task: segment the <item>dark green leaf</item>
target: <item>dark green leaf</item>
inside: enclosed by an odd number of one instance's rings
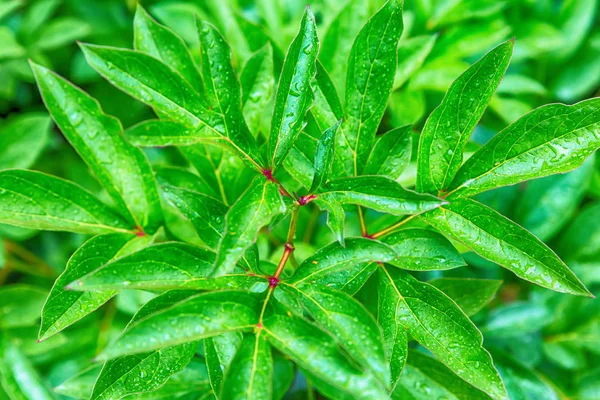
[[[50,230],[68,231],[88,234],[118,232],[133,233],[133,227],[113,211],[84,189],[70,182],[35,171],[17,170],[0,171],[0,222],[27,228]]]
[[[137,146],[147,147],[168,146],[185,146],[195,144],[202,141],[202,137],[198,135],[197,130],[189,128],[185,125],[180,123],[166,120],[146,120],[124,131],[124,135],[128,142]]]
[[[569,106],[561,104],[552,104],[541,107],[524,116],[497,134],[479,150],[461,167],[450,187],[455,196],[469,196],[498,187],[515,184],[526,180],[569,171],[583,164],[584,160],[600,147],[600,116],[598,112],[600,105],[600,99],[594,98]]]
[[[319,48],[315,21],[312,13],[308,7],[304,14],[298,34],[288,50],[278,85],[269,141],[269,164],[272,169],[276,169],[281,163],[293,145],[304,125],[305,115],[312,104],[314,97],[310,84],[316,72],[315,63]]]
[[[333,160],[334,155],[336,135],[341,122],[340,120],[338,122],[323,132],[323,133],[319,140],[315,151],[314,174],[311,186],[309,190],[309,194],[314,192],[327,182]]]
[[[148,161],[140,150],[126,143],[121,136],[123,129],[119,121],[115,118],[104,114],[97,101],[67,81],[42,66],[31,63],[43,99],[52,117],[67,139],[90,168],[98,180],[105,188],[122,213],[128,216],[133,228],[137,226],[146,229],[151,233],[155,232],[162,222],[162,214],[157,187]]]
[[[238,332],[227,332],[204,340],[204,351],[210,384],[215,394],[220,394],[224,375],[227,371],[243,339],[242,333]]]
[[[363,172],[366,175],[382,175],[394,180],[398,180],[400,176],[409,164],[412,152],[412,128],[410,125],[399,128],[393,129],[377,139],[368,159]]]
[[[338,140],[336,152],[340,170],[345,172],[345,175],[357,175],[362,172],[374,142],[376,132],[386,107],[388,98],[391,92],[394,80],[397,55],[397,45],[403,30],[402,7],[402,0],[389,0],[367,23],[360,31],[352,47],[348,62],[348,70],[346,82],[346,120]]]
[[[420,138],[418,160],[417,191],[436,193],[449,187],[463,160],[463,150],[476,125],[483,114],[493,94],[501,80],[509,64],[513,49],[514,41],[510,40],[493,49],[472,66],[453,82],[441,103],[432,113],[427,120]]]
[[[469,316],[474,315],[493,299],[501,285],[502,281],[498,280],[458,278],[440,278],[427,282],[440,290],[457,303],[460,308]]]
[[[589,296],[589,292],[558,256],[542,242],[530,233],[492,209],[474,200],[457,198],[448,205],[432,211],[422,216],[424,220],[446,235],[460,241],[483,257],[490,260],[510,270],[523,279],[558,292]]]
[[[507,399],[505,389],[488,352],[482,347],[483,337],[477,328],[451,299],[431,285],[418,281],[406,272],[381,266],[380,271],[380,306],[384,306],[388,310],[380,310],[380,314],[393,314],[395,322],[405,327],[412,337],[428,349],[455,373],[469,383],[485,392],[495,399]]]
[[[254,243],[261,228],[269,224],[274,217],[285,212],[285,207],[278,188],[276,184],[261,177],[257,177],[246,191],[228,211],[225,220],[225,233],[219,244],[219,249],[215,265],[214,276],[221,276],[231,271],[247,249]]]

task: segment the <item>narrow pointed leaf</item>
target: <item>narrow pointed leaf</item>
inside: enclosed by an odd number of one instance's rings
[[[269,342],[280,351],[292,359],[315,385],[319,391],[327,397],[339,399],[350,399],[358,397],[362,399],[381,399],[387,397],[386,392],[378,381],[370,375],[360,370],[350,363],[333,338],[326,333],[310,323],[299,318],[279,315],[274,315],[264,320],[264,328],[268,336]]]
[[[133,227],[121,217],[91,194],[79,186],[70,182],[38,172],[22,170],[6,170],[0,172],[0,222],[27,228],[47,230],[66,231],[88,234],[119,232],[133,232]]]
[[[391,92],[395,74],[398,42],[403,31],[402,0],[390,0],[373,16],[361,30],[354,42],[349,57],[345,93],[346,121],[339,139],[337,149],[338,158],[342,169],[348,175],[357,175],[362,172],[374,142],[376,132],[387,105],[388,98]]]
[[[246,292],[232,291],[219,291],[202,293],[183,300],[166,309],[151,313],[129,325],[123,334],[103,351],[100,357],[106,359],[115,358],[124,355],[142,353],[165,347],[191,342],[216,335],[224,332],[235,331],[251,327],[257,324],[258,318],[259,304],[255,297]]]
[[[12,168],[29,168],[33,164],[47,144],[51,126],[51,121],[49,117],[42,113],[27,113],[10,118],[3,123],[0,129],[0,149],[2,149],[2,153],[0,153],[0,170]]]
[[[433,47],[437,39],[437,35],[429,35],[415,37],[405,40],[401,40],[398,49],[398,62],[393,87],[394,90],[400,88],[414,73],[420,69]]]
[[[305,114],[312,104],[314,97],[310,84],[316,72],[315,64],[319,48],[315,18],[308,7],[304,14],[298,34],[290,46],[283,67],[278,84],[270,133],[268,154],[270,167],[275,170],[281,163],[293,145],[304,125]]]
[[[363,172],[366,175],[382,175],[394,180],[398,180],[410,162],[412,151],[412,128],[410,125],[394,129],[386,133],[377,140],[370,154]]]
[[[341,122],[340,120],[338,122],[323,132],[322,136],[320,137],[315,151],[314,174],[312,184],[309,190],[309,193],[313,193],[323,185],[328,179],[331,168],[334,155],[336,135]]]
[[[218,253],[215,265],[214,276],[221,276],[231,271],[247,249],[254,243],[261,228],[269,224],[274,217],[285,212],[285,207],[278,188],[276,184],[261,177],[257,177],[249,188],[228,211],[226,217],[225,234],[220,241]]]
[[[459,170],[450,188],[454,192],[453,196],[471,196],[481,192],[531,179],[569,171],[581,166],[586,158],[600,147],[600,99],[594,98],[570,106],[559,104],[546,105],[535,110],[524,116],[497,134],[471,157]]]
[[[243,114],[251,133],[256,136],[260,126],[261,118],[272,98],[275,84],[273,66],[273,51],[272,46],[268,43],[252,55],[245,65],[240,76],[240,81],[242,89],[242,100]]]
[[[158,192],[149,162],[141,151],[125,142],[121,135],[123,128],[116,118],[104,114],[97,101],[67,81],[42,66],[31,63],[43,99],[52,117],[67,139],[86,163],[114,201],[119,209],[131,221],[132,227],[138,226],[154,233],[162,222],[162,214]]]
[[[397,254],[396,258],[388,263],[403,269],[418,271],[433,270],[442,270],[460,267],[466,265],[461,255],[445,237],[435,231],[420,229],[404,229],[385,236],[381,239],[382,242],[389,245]]]
[[[420,282],[406,272],[381,266],[380,271],[380,304],[388,308],[384,313],[394,313],[396,322],[405,327],[413,338],[428,349],[455,373],[469,383],[485,392],[495,399],[507,399],[506,390],[488,352],[482,347],[483,337],[477,328],[452,300],[443,293],[429,284]]]
[[[89,240],[74,253],[69,260],[64,272],[57,279],[49,294],[42,311],[42,320],[39,335],[41,341],[59,332],[95,310],[117,293],[111,290],[103,292],[85,293],[64,290],[67,285],[77,279],[82,277],[118,256],[130,242],[135,241],[132,235],[126,234],[109,234],[107,235],[97,236]]]
[[[345,240],[344,230],[345,216],[345,212],[342,205],[334,198],[317,198],[314,203],[322,210],[327,212],[327,224],[335,236],[337,241],[344,246]]]
[[[192,87],[201,92],[203,88],[202,79],[190,53],[183,40],[168,28],[158,23],[138,4],[135,15],[134,22],[134,45],[135,49],[153,56],[161,60],[182,75]]]
[[[245,337],[237,351],[225,376],[223,383],[223,388],[219,400],[244,399],[268,400],[272,398],[273,386],[273,360],[270,346],[263,335],[259,332]]]
[[[382,330],[383,338],[383,343],[387,360],[390,366],[390,381],[392,389],[395,387],[401,375],[407,359],[408,345],[408,339],[407,330],[402,324],[398,323],[397,316],[397,309],[387,304],[390,298],[383,293],[378,293],[377,321]]]
[[[212,388],[218,399],[221,392],[223,378],[236,354],[236,353],[242,342],[243,334],[239,332],[227,332],[204,340],[204,354],[211,388]]]
[[[128,142],[136,146],[147,147],[170,146],[186,146],[202,142],[203,138],[199,135],[197,130],[180,123],[166,120],[147,120],[133,126],[125,131],[124,135]]]
[[[513,49],[514,41],[510,40],[493,49],[468,69],[452,83],[440,105],[432,112],[425,124],[419,143],[417,185],[417,191],[436,193],[449,187],[463,160],[463,150],[474,129],[484,112],[493,94],[500,82],[509,64]]]
[[[440,290],[457,303],[460,308],[464,311],[466,315],[470,316],[475,314],[491,301],[495,296],[502,283],[500,280],[460,278],[439,278],[428,282]]]
[[[256,284],[266,286],[266,280],[251,275],[240,268],[232,273],[216,279],[210,279],[215,257],[214,251],[192,245],[175,242],[154,245],[113,261],[105,263],[85,275],[69,283],[68,288],[72,290],[85,291],[94,291],[136,289],[156,290],[165,289],[193,289],[197,290],[226,289],[245,287],[249,288]]]
[[[341,178],[333,180],[323,187],[317,197],[327,202],[335,202],[341,204],[353,204],[363,206],[377,211],[394,215],[417,214],[439,207],[444,201],[431,195],[418,193],[405,189],[398,183],[388,178],[381,176],[361,176],[359,177]]]
[[[355,272],[364,269],[364,263],[387,262],[395,258],[396,254],[391,247],[375,240],[363,238],[352,238],[346,240],[345,247],[336,242],[323,248],[301,263],[289,283],[299,287],[316,284],[339,288],[348,282]]]
[[[325,286],[312,286],[299,290],[303,304],[310,314],[325,330],[329,331],[340,344],[355,360],[360,366],[370,371],[384,386],[388,386],[390,381],[390,371],[385,356],[381,331],[374,318],[365,308],[362,304],[345,293]]]
[[[590,295],[587,289],[551,249],[529,232],[492,209],[474,200],[458,198],[447,205],[424,215],[423,219],[444,234],[463,243],[483,257],[500,265],[510,270],[523,279],[555,291],[586,296]]]

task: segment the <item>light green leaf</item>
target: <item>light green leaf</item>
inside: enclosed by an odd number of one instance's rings
[[[396,254],[391,247],[375,240],[363,238],[348,238],[344,247],[340,243],[335,242],[321,249],[300,264],[290,283],[298,287],[307,286],[316,284],[329,286],[335,288],[340,289],[349,282],[354,275],[365,268],[365,264],[371,264],[377,262],[387,262],[395,258]],[[371,265],[371,273],[375,270],[375,266]],[[368,279],[367,275],[362,283]]]
[[[299,32],[288,50],[278,84],[272,121],[268,152],[270,168],[274,170],[279,166],[293,145],[305,123],[305,115],[312,104],[314,97],[310,84],[316,72],[315,64],[319,50],[316,23],[312,12],[308,7],[303,16]]]
[[[35,171],[17,170],[0,171],[0,222],[27,228],[47,230],[67,231],[88,234],[118,232],[128,232],[133,233],[132,227],[113,211],[84,189],[70,182]]]
[[[269,43],[254,53],[246,63],[240,75],[240,81],[242,89],[242,100],[243,114],[251,133],[256,137],[260,127],[261,118],[272,99],[275,84],[273,66],[273,50],[271,44]]]
[[[561,50],[556,52],[556,56],[562,60],[572,57],[593,27],[595,15],[598,11],[599,4],[597,0],[568,0],[562,3],[559,16],[559,21],[560,31],[564,38]]]
[[[377,211],[394,215],[417,214],[439,207],[445,202],[431,195],[418,193],[405,189],[398,183],[388,178],[381,176],[362,176],[358,177],[340,178],[328,182],[317,195],[317,198],[327,202],[342,204],[353,204],[363,206]]]
[[[202,142],[202,137],[198,135],[198,131],[194,129],[190,129],[186,125],[176,122],[165,120],[146,120],[127,129],[124,133],[124,135],[128,142],[136,146],[146,147],[169,146],[186,146]]]
[[[393,313],[398,324],[404,326],[412,337],[429,350],[461,378],[490,395],[493,399],[508,399],[506,391],[489,354],[482,346],[483,337],[477,328],[452,300],[434,287],[426,283],[420,282],[406,272],[381,266],[380,273],[379,304],[390,309],[379,313]]]
[[[2,42],[2,46],[0,49],[0,60],[11,59],[22,57],[26,54],[26,50],[18,43],[12,30],[6,26],[0,26],[0,41]]]
[[[433,398],[442,399],[489,400],[490,397],[464,381],[451,372],[446,366],[433,358],[411,349],[408,356],[408,362],[403,371],[395,391],[392,395],[392,399],[397,400],[411,399],[412,400],[429,400]]]
[[[335,340],[326,333],[308,322],[296,317],[284,316],[275,314],[265,319],[263,328],[268,336],[269,342],[280,351],[292,359],[315,385],[320,392],[327,397],[346,400],[355,398],[368,399],[382,399],[387,397],[385,390],[375,378],[354,366],[341,351]]]
[[[363,305],[346,293],[324,286],[308,286],[297,291],[301,294],[301,301],[310,314],[325,330],[329,331],[340,344],[361,367],[369,371],[385,386],[389,388],[390,378],[390,369],[385,356],[381,331],[374,318]]]
[[[199,92],[203,92],[203,86],[202,79],[198,71],[191,55],[187,47],[181,38],[168,28],[159,24],[138,4],[135,15],[134,22],[134,45],[135,49],[144,53],[154,56],[181,74],[194,89]]]
[[[315,78],[312,82],[312,88],[314,95],[314,103],[310,110],[310,113],[319,129],[323,131],[330,127],[345,116],[338,94],[330,76],[318,59],[316,65],[317,68]]]
[[[344,246],[345,240],[344,228],[345,220],[345,212],[341,204],[334,198],[317,198],[314,202],[319,208],[319,209],[327,212],[327,224],[335,236],[337,241]]]
[[[363,172],[366,175],[382,175],[393,180],[398,180],[401,175],[409,164],[412,152],[412,127],[410,125],[394,129],[384,134],[377,139],[373,148],[370,154]]]
[[[116,294],[114,291],[90,293],[84,293],[65,290],[66,285],[82,277],[120,255],[124,251],[142,238],[136,240],[132,235],[116,233],[94,237],[89,240],[76,251],[70,258],[64,271],[56,280],[47,298],[42,311],[42,321],[39,333],[39,339],[43,340],[61,331],[95,310]]]
[[[398,64],[396,70],[393,87],[393,90],[400,88],[423,64],[431,51],[437,39],[437,35],[423,35],[400,41],[398,48]]]
[[[0,19],[8,15],[19,8],[22,4],[22,0],[7,0],[0,4]]]
[[[268,400],[272,399],[273,385],[273,359],[271,353],[271,348],[261,331],[257,333],[249,335],[244,338],[233,359],[225,375],[221,392],[219,399],[225,400],[236,399],[261,399]]]
[[[483,114],[493,94],[505,73],[511,58],[514,42],[510,40],[493,49],[468,69],[458,78],[451,85],[441,103],[431,114],[426,122],[419,142],[417,186],[417,191],[437,193],[449,187],[463,160],[463,150],[476,125]]]
[[[569,171],[582,165],[585,159],[600,147],[600,99],[594,98],[569,106],[561,104],[552,104],[541,107],[524,116],[497,134],[471,157],[460,169],[450,187],[454,196],[469,196],[498,187],[511,185],[527,180]]]
[[[218,193],[213,188],[211,184],[207,182],[204,178],[192,172],[185,168],[180,167],[162,166],[154,166],[157,180],[160,185],[165,187],[169,186],[187,190],[207,195],[216,198],[218,197]]]
[[[149,163],[141,151],[125,142],[121,135],[123,128],[116,118],[104,114],[97,101],[67,81],[42,66],[31,63],[43,99],[52,117],[67,139],[90,168],[98,180],[105,188],[121,212],[127,215],[132,224],[131,228],[140,227],[153,234],[162,222],[162,214],[157,187]]]
[[[245,291],[227,291],[207,292],[195,295],[174,304],[166,309],[148,314],[129,325],[123,334],[104,350],[98,358],[103,359],[111,359],[124,355],[142,353],[162,348],[191,342],[222,333],[250,328],[257,324],[258,320],[259,303],[255,297]]]
[[[10,400],[52,400],[57,399],[46,385],[39,374],[20,348],[9,338],[4,333],[0,337],[0,395],[2,395],[4,390]]]
[[[462,257],[454,247],[445,237],[434,231],[414,228],[397,231],[383,237],[381,241],[391,247],[395,252],[397,257],[387,263],[403,269],[418,271],[437,270],[443,270],[461,267],[466,265]]]
[[[266,287],[266,280],[251,275],[240,268],[232,273],[216,279],[209,279],[216,256],[212,250],[178,242],[167,242],[148,247],[126,256],[110,262],[106,261],[86,275],[77,278],[69,284],[68,289],[82,291],[98,291],[132,289],[161,290],[170,289],[192,289],[196,290],[229,289],[242,287],[250,288],[254,285]]]
[[[39,312],[43,304],[46,293],[43,289],[33,286],[22,284],[12,284],[0,287],[0,328],[3,329],[33,325],[39,320]]]
[[[210,385],[218,398],[221,392],[222,384],[224,375],[228,369],[237,351],[241,344],[243,337],[242,333],[238,332],[229,332],[204,339],[204,352]]]
[[[367,23],[361,30],[355,40],[349,56],[345,93],[346,120],[338,140],[336,152],[341,171],[348,175],[357,175],[362,172],[374,142],[376,132],[384,113],[394,80],[397,56],[397,45],[403,30],[402,9],[402,0],[389,0]]]
[[[52,50],[67,45],[84,38],[91,32],[91,28],[89,24],[79,19],[71,17],[59,17],[50,21],[48,24],[44,25],[39,34],[39,39],[33,45],[42,50]]]
[[[469,316],[476,314],[480,310],[494,298],[502,283],[503,282],[499,280],[460,278],[439,278],[428,282],[430,284],[443,292],[449,297],[456,302],[459,307]]]
[[[360,0],[349,0],[340,11],[333,19],[327,30],[323,40],[322,47],[319,58],[324,67],[331,75],[335,85],[340,92],[344,94],[348,64],[348,60],[352,46],[356,36],[368,18],[369,7],[367,2]]]
[[[541,241],[524,229],[492,209],[474,200],[457,198],[448,205],[432,211],[422,216],[423,219],[444,234],[461,242],[483,257],[500,265],[510,270],[523,279],[558,292],[589,296],[589,292],[585,287],[556,254]]]
[[[314,174],[311,186],[308,193],[313,193],[327,182],[332,166],[334,156],[336,135],[341,122],[340,120],[338,122],[323,132],[322,136],[320,137],[315,151]]]
[[[213,274],[216,277],[221,276],[231,271],[247,249],[254,243],[261,228],[269,224],[274,217],[284,212],[286,208],[279,191],[278,185],[261,177],[257,177],[246,191],[228,211],[225,218],[225,233],[220,242],[218,253]]]
[[[489,313],[486,323],[482,328],[482,332],[489,338],[514,338],[538,331],[551,322],[552,315],[550,309],[542,304],[517,301],[506,305],[495,308]]]
[[[27,168],[31,167],[45,147],[47,143],[51,126],[51,121],[49,117],[41,113],[25,113],[6,120],[0,129],[0,148],[2,151],[0,154],[0,170],[12,168]]]

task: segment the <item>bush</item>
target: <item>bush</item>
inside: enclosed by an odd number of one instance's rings
[[[8,116],[0,127],[0,232],[3,249],[0,259],[0,395],[12,399],[86,398],[272,399],[290,398],[375,399],[507,399],[599,398],[600,314],[594,295],[600,281],[600,172],[593,155],[600,146],[600,99],[592,95],[600,83],[598,1],[566,1],[558,8],[553,1],[410,1],[404,9],[401,0],[332,2],[321,0],[304,9],[302,2],[241,1],[235,6],[212,0],[203,4],[159,1],[144,7],[133,5],[133,50],[128,49],[127,6],[118,2],[37,1],[26,6],[17,0],[0,3],[0,38],[1,108]],[[93,44],[72,42],[85,37]]]

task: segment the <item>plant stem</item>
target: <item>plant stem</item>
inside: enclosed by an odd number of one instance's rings
[[[417,214],[408,217],[391,226],[373,234],[370,236],[372,239],[376,239],[382,236],[387,235],[411,220],[417,216]]]
[[[28,263],[33,264],[37,266],[42,270],[49,276],[55,276],[56,272],[47,264],[40,258],[31,252],[27,249],[12,241],[6,240],[5,243],[5,248],[7,253],[11,253],[17,256],[22,260]]]
[[[369,237],[362,209],[360,206],[357,206],[359,221],[360,221],[361,233],[363,237]]]
[[[299,212],[299,208],[297,206],[292,213],[287,238],[286,240],[284,252],[281,259],[275,272],[274,277],[278,279],[283,271],[290,256],[293,253],[294,249],[293,243],[296,230]]]

